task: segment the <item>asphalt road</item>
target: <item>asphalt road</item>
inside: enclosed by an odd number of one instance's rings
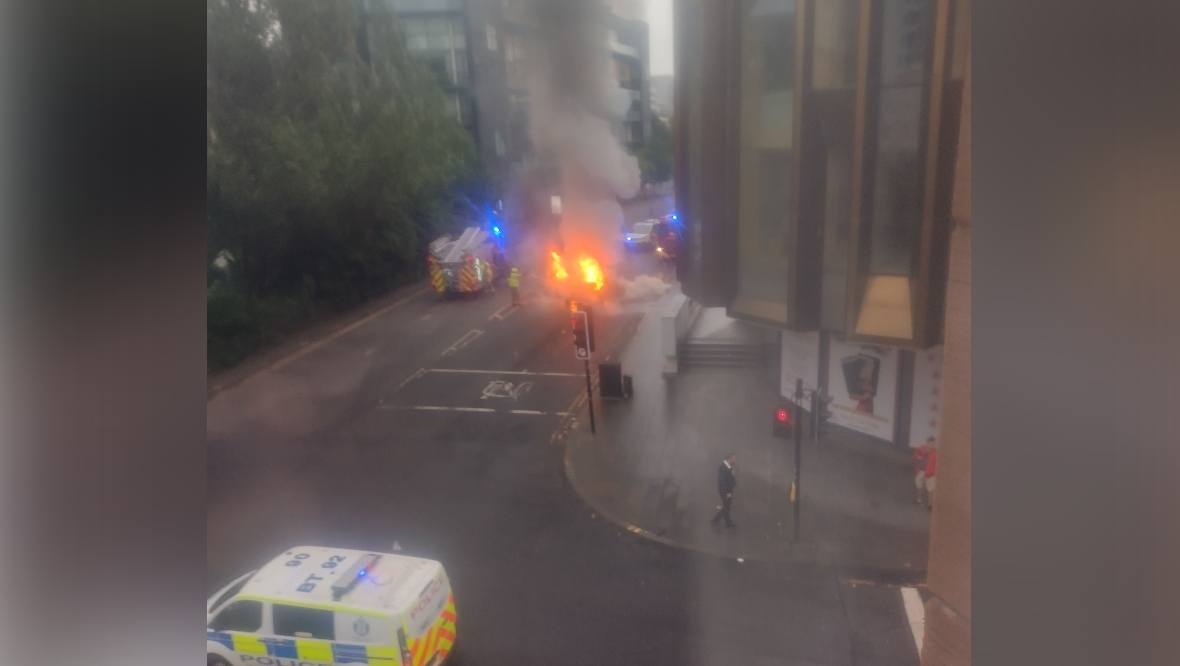
[[[575,360],[561,303],[541,297],[527,278],[524,305],[511,309],[507,289],[477,298],[440,301],[428,292],[414,292],[362,324],[345,328],[316,347],[219,393],[208,403],[208,587],[210,591],[294,544],[319,544],[387,551],[393,549],[443,561],[451,577],[459,611],[459,664],[534,664],[916,664],[907,627],[898,628],[900,601],[896,589],[857,586],[822,570],[755,565],[698,556],[641,540],[594,516],[565,482],[559,433],[585,387],[580,362]],[[604,308],[595,319],[601,355],[609,354],[640,315],[632,308]],[[654,257],[643,255],[628,258],[627,274],[653,273]],[[627,212],[641,218],[650,212],[646,206]]]

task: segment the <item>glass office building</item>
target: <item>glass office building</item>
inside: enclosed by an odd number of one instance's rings
[[[730,315],[775,330],[781,344],[777,357],[780,393],[788,400],[798,379],[833,398],[833,423],[866,434],[865,446],[910,447],[933,435],[939,444],[938,503],[932,516],[922,665],[970,664],[971,642],[970,88],[969,0],[682,0],[676,4],[676,191],[687,242],[678,267],[684,293],[707,306],[724,306]]]
[[[964,82],[968,12],[965,0],[739,0],[731,3],[685,2],[677,6],[677,70],[678,206],[686,223],[690,251],[682,253],[680,272],[686,294],[707,306],[724,306],[731,316],[783,331],[784,395],[793,387],[795,374],[832,395],[847,426],[902,446],[925,438],[931,419],[923,392],[939,372],[950,245],[951,207]]]

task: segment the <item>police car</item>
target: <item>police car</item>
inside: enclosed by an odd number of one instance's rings
[[[243,575],[212,596],[207,605],[207,666],[317,666],[355,664],[386,666],[437,666],[444,663],[455,647],[457,614],[448,578],[440,562],[401,555],[322,547],[295,547],[283,553],[258,570]]]

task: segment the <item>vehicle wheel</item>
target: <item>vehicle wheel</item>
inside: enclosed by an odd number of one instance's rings
[[[230,666],[229,662],[223,658],[217,655],[209,654],[207,658],[207,666]]]

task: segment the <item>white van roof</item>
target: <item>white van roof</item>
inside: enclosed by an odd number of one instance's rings
[[[436,579],[442,571],[442,565],[437,561],[388,553],[315,546],[301,546],[289,549],[258,570],[243,587],[239,594],[288,599],[295,602],[329,606],[336,605],[400,613],[406,611],[430,582]]]

